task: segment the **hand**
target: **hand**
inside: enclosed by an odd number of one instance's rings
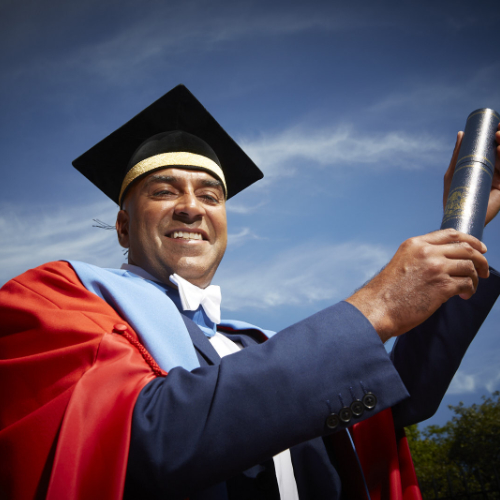
[[[437,310],[439,306],[456,294],[467,300],[476,292],[479,277],[485,278],[489,276],[488,262],[484,256],[487,247],[475,237],[450,229],[445,229],[410,239],[405,241],[385,268],[365,286],[353,294],[347,301],[359,309],[372,324],[383,342],[394,336],[403,334],[421,323]]]
[[[500,123],[498,126],[499,131],[496,132],[496,140],[499,145],[496,150],[496,159],[491,191],[490,194],[485,222],[485,226],[497,215],[500,209]],[[458,132],[457,139],[450,163],[444,177],[443,209],[445,209],[446,204],[451,183],[456,164],[458,159],[458,155],[463,136],[463,132]]]

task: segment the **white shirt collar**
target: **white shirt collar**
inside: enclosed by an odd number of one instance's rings
[[[123,269],[135,274],[144,279],[152,281],[159,282],[159,280],[147,272],[143,269],[141,267],[125,263],[121,265],[121,269]]]
[[[221,320],[220,315],[220,310],[221,296],[220,287],[215,285],[211,285],[205,289],[199,288],[175,274],[170,277],[170,281],[178,287],[182,305],[184,310],[196,310],[201,305],[210,319],[216,324],[220,324]],[[139,266],[123,263],[120,268],[130,272],[144,279],[157,282],[158,280]]]

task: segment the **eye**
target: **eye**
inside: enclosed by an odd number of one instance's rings
[[[164,196],[171,195],[175,194],[173,192],[167,189],[159,189],[161,190],[154,191],[153,194],[154,197],[159,197]]]
[[[219,204],[220,202],[220,197],[216,195],[207,193],[205,193],[198,196],[201,200],[209,204],[214,205]]]
[[[218,202],[218,199],[211,195],[203,195],[202,198],[209,201],[214,202]]]

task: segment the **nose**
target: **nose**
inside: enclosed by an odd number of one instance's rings
[[[202,203],[194,193],[187,192],[182,195],[178,200],[175,207],[174,211],[177,216],[189,219],[190,220],[195,220],[202,217],[205,213],[204,207]]]

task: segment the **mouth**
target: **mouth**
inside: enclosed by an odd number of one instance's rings
[[[172,231],[171,233],[167,234],[167,237],[174,239],[191,240],[198,240],[200,241],[208,239],[200,232],[182,231]]]

